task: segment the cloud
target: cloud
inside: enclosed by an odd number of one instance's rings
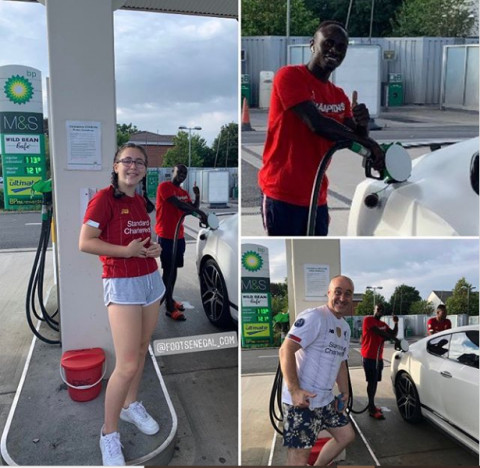
[[[176,134],[179,125],[202,126],[201,136],[211,145],[220,130],[221,126],[238,120],[238,24],[237,20],[160,13],[116,10],[114,16],[115,79],[118,123],[132,123],[140,129],[167,134]],[[49,74],[45,6],[34,3],[8,2],[0,2],[0,39],[2,46],[0,65],[15,64],[24,64],[41,70],[44,81]],[[44,113],[47,114],[46,93],[44,88]]]
[[[396,287],[402,284],[415,287],[419,292],[422,298],[426,299],[432,290],[452,290],[459,279],[463,277],[474,286],[479,285],[479,274],[478,270],[479,252],[478,240],[472,239],[401,239],[366,239],[340,239],[341,251],[341,271],[353,279],[356,292],[363,293],[367,286],[383,286],[377,292],[389,300]],[[282,282],[287,275],[285,241],[274,239],[255,239],[248,242],[256,242],[269,248],[271,282]],[[311,239],[312,245],[323,242],[321,239]]]

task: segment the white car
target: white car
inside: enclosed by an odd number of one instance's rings
[[[353,199],[349,218],[347,234],[353,236],[479,236],[479,137],[439,149],[415,159],[412,164],[412,174],[406,182],[386,184],[382,181],[367,179],[357,186]]]
[[[419,422],[423,416],[475,452],[479,451],[479,325],[468,325],[440,332],[411,344],[407,352],[398,351],[392,356],[391,379],[395,394],[398,410],[405,421],[412,423]]]
[[[197,237],[197,254],[196,259],[197,271],[199,276],[202,302],[204,310],[209,320],[214,324],[220,327],[231,327],[233,322],[238,323],[238,213],[225,217],[220,217],[220,222],[217,230],[207,229],[200,230]]]

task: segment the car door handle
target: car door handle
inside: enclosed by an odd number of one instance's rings
[[[442,371],[441,374],[444,377],[448,378],[452,378],[452,374],[446,371]]]

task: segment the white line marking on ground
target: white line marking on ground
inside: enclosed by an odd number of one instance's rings
[[[349,416],[357,430],[359,434],[362,439],[375,463],[374,464],[374,465],[379,466],[381,466],[373,451],[359,427],[358,425],[351,414],[349,414]]]
[[[276,441],[277,434],[275,430],[274,429],[273,436],[270,452],[268,461],[267,466],[272,466],[273,455],[274,453]]]

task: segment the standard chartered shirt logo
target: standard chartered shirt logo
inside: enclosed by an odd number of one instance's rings
[[[150,221],[134,221],[130,220],[127,222],[127,226],[124,230],[124,234],[127,235],[132,235],[145,234],[150,235]]]
[[[324,353],[338,356],[344,356],[346,351],[346,347],[336,343],[330,342],[327,348],[326,347]]]

